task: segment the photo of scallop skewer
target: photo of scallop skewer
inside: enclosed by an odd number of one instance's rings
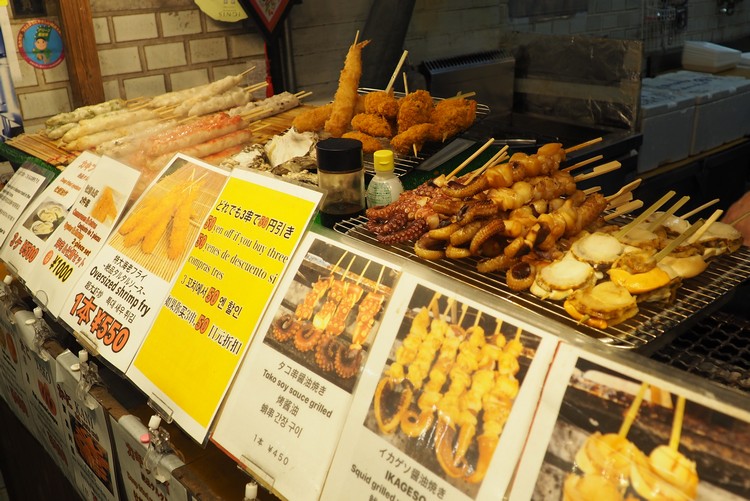
[[[584,474],[571,473],[564,481],[563,500],[604,499],[622,499],[622,493],[628,488],[631,469],[631,465],[645,461],[645,456],[627,437],[631,427],[636,418],[649,384],[642,383],[639,391],[628,410],[618,433],[603,434],[598,431],[588,437],[575,456],[575,466]]]
[[[679,445],[685,408],[685,396],[678,396],[674,414],[672,429],[669,444],[656,447],[650,454],[647,460],[641,459],[632,463],[631,470],[631,482],[634,489],[639,495],[648,500],[691,500],[696,499],[699,480],[695,463],[679,451]]]

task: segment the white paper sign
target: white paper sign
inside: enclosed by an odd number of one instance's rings
[[[734,459],[746,455],[750,447],[750,411],[723,404],[715,394],[702,395],[679,384],[672,383],[636,368],[563,344],[559,349],[549,373],[528,443],[522,457],[510,497],[512,501],[559,499],[584,499],[594,495],[596,499],[663,499],[731,500],[748,499],[748,486],[735,480],[748,477],[748,462]]]
[[[174,468],[182,466],[182,462],[173,455],[166,455],[159,466],[169,478],[162,480],[155,477],[154,472],[146,469],[144,465],[148,445],[140,440],[141,436],[149,433],[147,428],[135,415],[126,415],[117,420],[110,416],[110,421],[117,454],[117,463],[119,467],[119,473],[124,485],[124,498],[130,501],[187,501],[189,498],[185,487],[171,476],[171,472]]]
[[[336,243],[319,235],[308,233],[297,252],[260,327],[257,342],[253,343],[229,393],[212,437],[213,441],[237,461],[286,499],[310,500],[319,499],[325,477],[352,400],[352,392],[366,367],[383,313],[400,272],[391,266],[365,253]]]
[[[104,157],[99,160],[95,171],[89,176],[88,181],[69,212],[49,237],[41,251],[41,262],[29,272],[26,282],[27,287],[53,316],[57,317],[69,294],[71,285],[77,283],[90,263],[105,244],[114,226],[118,220],[140,176],[138,171],[108,157]]]
[[[61,223],[87,182],[88,178],[95,169],[100,157],[88,152],[84,152],[65,168],[27,208],[20,217],[6,239],[0,253],[0,258],[13,268],[21,279],[25,281],[34,265],[42,260],[40,252],[49,237]]]
[[[80,374],[75,369],[79,362],[79,358],[68,350],[57,357],[57,384],[61,405],[61,410],[66,424],[64,432],[67,446],[73,453],[73,467],[74,485],[87,501],[119,500],[119,493],[117,488],[115,456],[109,434],[107,413],[97,401],[87,394],[85,402],[77,398],[77,390]]]
[[[41,167],[29,162],[22,165],[8,181],[0,192],[0,247],[4,243],[11,229],[31,201],[46,184],[52,174],[44,171]]]
[[[137,350],[150,328],[190,247],[228,176],[227,172],[204,163],[183,157],[177,157],[162,172],[128,213],[74,286],[59,313],[59,318],[116,368],[124,373],[132,361]],[[187,217],[178,225],[172,224],[176,209],[181,203],[189,205],[189,211],[180,211],[180,217]],[[196,186],[200,186],[196,198],[186,196]]]
[[[410,500],[499,500],[506,490],[521,452],[557,340],[520,321],[489,309],[467,298],[433,284],[417,283],[415,278],[404,274],[392,299],[395,307],[389,308],[378,336],[378,345],[371,355],[372,363],[361,380],[324,487],[322,499]]]

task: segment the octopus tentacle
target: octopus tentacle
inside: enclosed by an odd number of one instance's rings
[[[378,234],[389,234],[398,231],[407,225],[408,221],[408,216],[406,213],[399,211],[391,211],[388,217],[382,218],[369,218],[367,224],[367,229],[372,232]]]
[[[276,340],[280,342],[284,342],[294,337],[300,326],[298,322],[294,318],[292,314],[287,313],[281,316],[274,321],[272,325],[271,335]]]
[[[304,323],[294,337],[294,342],[295,348],[301,352],[306,352],[314,349],[320,340],[323,334],[322,330],[315,328],[311,323]]]
[[[386,235],[377,235],[378,241],[385,244],[390,245],[407,242],[414,241],[421,237],[428,228],[427,222],[422,219],[415,219],[406,224],[402,229]]]
[[[325,335],[320,341],[316,347],[315,358],[316,363],[323,371],[328,372],[332,371],[334,368],[335,357],[338,350],[338,344],[335,336]]]
[[[340,377],[346,379],[353,377],[358,373],[363,357],[362,348],[352,348],[345,344],[338,341],[339,348],[336,352],[334,363],[335,372]]]

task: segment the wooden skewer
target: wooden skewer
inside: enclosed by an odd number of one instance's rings
[[[368,259],[362,271],[360,272],[359,277],[355,284],[359,285],[364,279],[364,276],[368,268],[372,261]]]
[[[293,95],[296,95],[294,96],[301,100],[310,96],[314,93],[310,91],[304,92],[306,91],[301,91]]]
[[[671,216],[691,198],[688,196],[684,196],[674,204],[666,211],[654,220],[647,228],[648,230],[652,232],[662,224],[667,218]]]
[[[649,384],[643,381],[638,393],[635,397],[629,408],[618,432],[618,435],[623,438],[627,436],[628,432],[636,418],[647,389],[648,389]]]
[[[620,168],[621,166],[621,162],[615,160],[601,165],[596,167],[590,172],[577,175],[573,179],[575,183],[580,182],[586,180],[611,172]]]
[[[654,261],[658,262],[666,256],[670,254],[671,252],[685,241],[695,235],[702,228],[709,228],[702,219],[697,221],[693,224],[676,238],[671,241],[664,248],[654,255]]]
[[[735,225],[748,217],[750,217],[750,211],[748,211],[741,215],[730,223],[728,223],[732,226],[736,226]]]
[[[609,201],[616,198],[622,195],[623,193],[630,192],[639,186],[642,180],[639,178],[627,184],[615,193],[604,198]]]
[[[691,211],[680,216],[679,217],[683,219],[687,219],[692,216],[705,209],[719,202],[721,200],[717,198],[710,201],[696,208]]]
[[[616,208],[628,202],[633,201],[634,197],[632,192],[628,192],[610,201],[607,206],[609,208]]]
[[[670,191],[667,193],[651,206],[645,210],[636,218],[618,231],[614,236],[619,239],[620,239],[654,212],[675,195],[675,191]]]
[[[239,74],[239,75],[237,76],[242,77],[248,74],[256,68],[255,64]]]
[[[565,149],[565,153],[568,153],[582,149],[593,144],[595,144],[602,141],[603,140],[602,136],[597,138],[593,139]]]
[[[245,87],[243,90],[247,92],[254,92],[254,91],[262,89],[268,86],[268,82],[263,81],[265,82],[262,82]]]
[[[494,141],[494,138],[491,138],[485,143],[475,152],[463,162],[445,177],[446,182],[453,178],[459,172],[484,151],[492,145]]]
[[[717,209],[706,221],[701,230],[696,232],[692,235],[688,241],[689,244],[692,244],[698,241],[702,235],[706,232],[713,223],[718,220],[721,215],[723,214],[723,210]]]
[[[583,191],[584,194],[587,195],[587,196],[597,192],[601,191],[601,186],[593,186],[595,187],[588,188],[584,190]]]
[[[409,93],[408,89],[407,76],[405,72],[401,75],[403,75],[404,93],[407,94]]]
[[[685,406],[686,400],[684,396],[678,396],[675,412],[673,419],[673,423],[670,437],[669,446],[673,451],[677,451],[679,447],[682,425],[684,417]]]
[[[408,50],[404,50],[400,59],[390,79],[388,84],[385,89],[386,94],[390,92],[392,88],[396,78],[401,69],[402,65],[403,65],[408,54]]]
[[[468,173],[465,177],[467,178],[461,182],[469,183],[484,172],[488,168],[501,163],[508,158],[507,151],[508,147],[506,144],[502,149],[495,154],[491,159],[487,161],[484,165],[477,169]]]
[[[353,45],[356,45],[358,41],[359,35],[360,34],[359,30],[357,30],[355,35],[355,39],[354,40]]]
[[[476,92],[472,91],[471,92],[465,93],[458,92],[456,95],[446,98],[443,100],[448,100],[464,98],[464,99],[475,96]]]
[[[605,221],[609,221],[624,214],[631,212],[640,208],[643,206],[643,202],[640,200],[634,200],[618,207],[615,211],[602,217]]]
[[[559,170],[563,172],[568,172],[600,160],[604,157],[601,154],[596,156],[588,158],[573,165],[560,169]]]

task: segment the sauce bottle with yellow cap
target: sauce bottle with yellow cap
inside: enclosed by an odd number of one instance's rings
[[[394,156],[392,150],[377,150],[373,155],[374,168],[375,174],[368,185],[367,194],[367,203],[368,207],[387,205],[395,201],[403,191],[403,186],[400,180],[394,172]]]

